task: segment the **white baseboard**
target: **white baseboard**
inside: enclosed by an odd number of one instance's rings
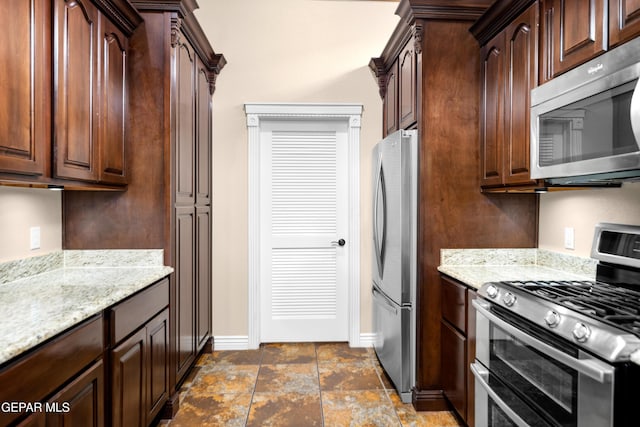
[[[214,350],[249,350],[249,341],[248,336],[214,336]],[[374,333],[361,333],[359,337],[359,343],[352,343],[356,347],[372,347],[374,343],[375,335]]]
[[[248,350],[248,336],[214,336],[214,351],[223,350]]]
[[[373,347],[375,338],[375,333],[360,333],[360,338],[359,347]]]

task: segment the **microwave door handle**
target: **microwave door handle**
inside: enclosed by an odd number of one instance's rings
[[[601,383],[611,382],[614,369],[608,365],[595,359],[577,359],[527,334],[496,316],[488,310],[490,305],[486,302],[476,300],[471,301],[473,305],[480,314],[488,319],[506,332],[507,332],[522,342],[553,358],[563,364]]]
[[[632,97],[630,109],[630,120],[633,132],[635,138],[636,144],[640,145],[640,79],[639,79],[634,90]],[[633,120],[635,116],[636,120]]]
[[[530,427],[528,423],[523,420],[513,409],[506,404],[490,386],[488,382],[489,371],[481,365],[477,363],[471,363],[470,368],[475,378],[477,384],[481,385],[482,387],[491,398],[496,405],[507,415],[509,419],[519,427]]]

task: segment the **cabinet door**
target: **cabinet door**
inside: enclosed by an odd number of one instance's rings
[[[5,17],[3,39],[0,45],[0,86],[3,94],[0,98],[0,172],[11,172],[30,175],[45,175],[50,152],[51,135],[50,126],[51,109],[50,105],[51,81],[50,77],[51,61],[51,9],[50,2],[46,0],[34,0],[30,1],[0,1],[0,14]]]
[[[482,48],[481,53],[482,63],[481,126],[481,186],[496,186],[503,184],[503,160],[504,128],[504,102],[505,80],[505,34],[503,31]]]
[[[211,225],[210,207],[196,208],[196,230],[197,248],[196,271],[197,275],[196,298],[196,320],[197,342],[197,351],[200,351],[205,345],[210,334],[211,316]]]
[[[640,35],[640,1],[636,0],[609,0],[609,43],[610,47],[620,44]]]
[[[195,126],[196,119],[195,108],[195,96],[196,92],[195,71],[196,57],[193,48],[185,43],[180,43],[174,48],[175,73],[175,100],[176,104],[175,113],[175,165],[176,169],[175,186],[175,195],[176,203],[180,205],[194,204],[195,199],[195,181],[194,176],[196,143]]]
[[[190,365],[195,359],[195,350],[196,346],[195,339],[195,243],[194,234],[195,218],[195,212],[193,207],[176,208],[176,278],[176,295],[174,307],[176,358],[176,377],[178,382],[186,374]]]
[[[77,426],[98,427],[104,425],[104,367],[101,359],[81,374],[46,403],[47,407],[46,423],[47,427]]]
[[[112,386],[112,425],[118,427],[143,427],[146,421],[145,399],[146,369],[146,330],[143,328],[113,349],[111,354]]]
[[[169,394],[168,390],[169,366],[169,332],[168,321],[169,312],[166,308],[146,325],[148,352],[148,377],[147,410],[147,426],[151,423],[162,408]]]
[[[447,322],[443,320],[441,323],[441,367],[443,392],[449,401],[463,420],[467,421],[466,400],[467,393],[466,382],[467,373],[466,352],[466,337],[463,335]]]
[[[503,159],[505,163],[503,180],[505,184],[524,184],[533,182],[530,177],[530,92],[537,84],[537,57],[538,53],[537,41],[538,4],[533,4],[506,28],[506,70],[507,74],[505,92],[505,134]]]
[[[98,77],[97,66],[99,43],[99,12],[89,0],[55,0],[54,27],[54,81],[55,87],[54,112],[54,149],[55,153],[54,172],[55,177],[93,181],[98,179],[97,166],[97,131],[96,118]]]
[[[119,184],[126,184],[127,180],[125,160],[125,128],[127,97],[126,99],[127,55],[128,40],[116,26],[103,16],[104,29],[101,33],[102,38],[100,72],[101,91],[100,98],[100,137],[99,141],[100,153],[100,172],[99,180],[104,183]]]
[[[385,95],[383,101],[383,124],[384,136],[398,130],[398,62],[397,59],[387,73],[385,91]]]
[[[545,29],[542,33],[543,41],[543,56],[549,55],[552,62],[544,80],[552,78],[598,55],[607,49],[606,23],[604,23],[605,11],[607,4],[606,0],[546,0],[544,9],[545,13]]]
[[[210,90],[208,72],[202,62],[198,57],[197,62],[197,121],[196,125],[197,133],[196,178],[196,204],[201,206],[210,205],[211,201],[212,169],[212,128],[211,117],[212,109],[211,105],[212,101],[212,96]]]
[[[417,70],[414,40],[412,37],[409,41],[399,56],[399,69],[398,73],[399,79],[399,119],[400,121],[399,128],[404,129],[408,128],[416,122],[417,112],[417,89],[416,74]]]

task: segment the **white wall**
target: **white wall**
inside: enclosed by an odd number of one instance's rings
[[[620,188],[599,189],[555,192],[540,195],[539,236],[539,248],[575,254],[574,255],[589,257],[595,225],[599,222],[609,222],[625,224],[640,225],[640,183],[626,183]],[[564,227],[572,227],[575,231],[575,250],[564,249]]]
[[[44,189],[9,187],[0,186],[0,262],[40,255],[61,249],[62,233],[61,192]],[[41,227],[41,247],[37,250],[30,250],[30,227]]]
[[[247,210],[248,202],[247,137],[246,122],[243,106],[245,102],[337,102],[360,103],[364,105],[361,135],[361,295],[361,332],[371,332],[370,269],[370,151],[381,136],[382,120],[382,105],[376,82],[367,66],[371,57],[379,56],[399,19],[395,14],[397,2],[375,1],[286,0],[245,0],[223,1],[200,0],[196,14],[215,51],[223,53],[228,61],[217,80],[214,98],[214,251],[213,258],[214,336],[248,335],[247,262]]]

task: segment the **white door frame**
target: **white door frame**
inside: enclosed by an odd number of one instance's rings
[[[247,116],[248,138],[248,190],[249,196],[248,209],[248,349],[259,348],[260,340],[260,219],[261,211],[259,190],[260,186],[260,122],[266,120],[334,119],[343,120],[348,124],[348,162],[349,166],[348,181],[348,210],[349,232],[346,241],[354,243],[348,245],[348,271],[349,343],[351,347],[360,347],[360,138],[361,118],[363,106],[359,104],[280,103],[246,103],[244,107]]]

